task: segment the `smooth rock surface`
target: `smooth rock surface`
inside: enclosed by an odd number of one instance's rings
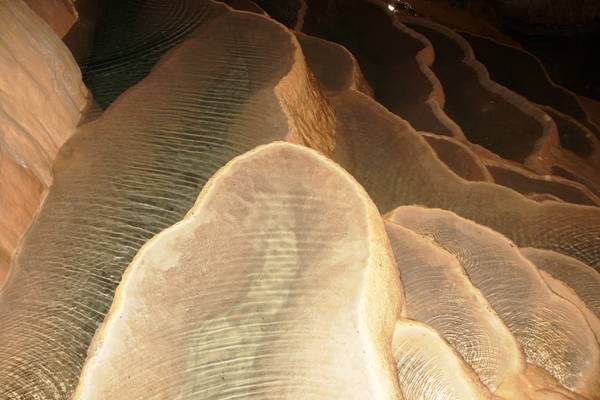
[[[532,54],[525,50],[496,41],[487,37],[461,32],[461,36],[465,38],[473,49],[476,58],[484,64],[490,75],[491,79],[517,92],[538,104],[549,106],[557,111],[572,117],[594,131],[598,130],[575,94],[569,90],[553,82],[542,63]],[[505,68],[505,60],[510,60],[511,68]],[[569,148],[569,143],[561,141],[564,147]]]

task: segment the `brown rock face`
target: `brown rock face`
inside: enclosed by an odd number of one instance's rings
[[[73,3],[73,0],[24,0],[31,9],[40,17],[61,37],[65,36],[65,35],[78,18],[77,12]]]
[[[3,254],[0,258],[0,287],[8,270],[9,262],[18,240],[29,224],[52,180],[52,165],[59,148],[69,138],[89,101],[89,94],[82,82],[80,71],[71,55],[58,36],[22,1],[1,1],[0,6],[0,60],[0,124],[2,131],[0,138],[0,176],[3,196],[0,200],[0,250]],[[51,8],[46,2],[36,2],[41,6]]]

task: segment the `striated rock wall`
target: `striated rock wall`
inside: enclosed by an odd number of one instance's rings
[[[77,20],[78,18],[78,14],[73,0],[24,0],[25,3],[40,17],[61,37],[65,36],[66,34]]]
[[[0,51],[0,93],[0,184],[1,188],[0,211],[0,287],[9,268],[10,260],[22,233],[26,230],[52,179],[52,163],[59,149],[72,132],[88,103],[89,94],[82,81],[79,69],[68,50],[53,30],[22,1],[0,0]]]

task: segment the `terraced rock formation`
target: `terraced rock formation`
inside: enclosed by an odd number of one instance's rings
[[[550,107],[577,120],[593,131],[597,129],[593,121],[591,121],[574,93],[567,89],[558,85],[552,81],[542,63],[532,54],[522,49],[498,42],[489,38],[471,34],[462,31],[461,34],[473,49],[475,55],[485,66],[493,80],[521,94],[533,102]],[[500,67],[499,61],[511,59],[511,71]]]
[[[477,60],[471,48],[461,36],[439,25],[419,19],[402,18],[406,23],[427,36],[436,38],[434,47],[439,47],[437,52],[439,56],[433,67],[435,73],[439,76],[447,94],[446,108],[450,116],[458,122],[466,133],[466,137],[475,144],[479,144],[506,159],[519,162],[538,173],[549,174],[556,167],[569,171],[575,171],[585,179],[591,190],[598,191],[598,181],[597,140],[589,130],[567,115],[547,106],[539,107],[508,89],[491,80],[485,67]],[[532,149],[530,154],[523,154],[516,158],[498,148],[504,138],[506,146],[510,147],[506,137],[513,137],[512,132],[525,141],[523,146]],[[462,102],[460,96],[465,93],[472,95],[479,92],[480,100],[472,102]],[[461,79],[451,73],[457,68],[463,70],[465,76]],[[471,115],[480,115],[479,125]],[[481,110],[475,110],[473,104],[481,105]],[[489,154],[483,153],[484,157],[489,158]],[[453,102],[452,93],[456,95]],[[521,121],[517,118],[521,114]]]
[[[540,162],[536,159],[555,133],[555,128],[547,116],[524,99],[515,96],[487,78],[485,69],[474,59],[465,41],[458,35],[443,26],[420,19],[406,17],[401,20],[410,28],[426,36],[432,43],[436,56],[432,69],[441,82],[446,98],[445,109],[451,118],[459,124],[469,141],[503,158],[524,164]]]
[[[72,390],[93,334],[109,307],[122,272],[137,251],[150,237],[176,222],[189,210],[202,186],[217,169],[236,155],[273,140],[287,140],[312,146],[327,154],[332,146],[332,130],[328,108],[317,95],[294,35],[281,26],[255,14],[234,13],[218,3],[203,2],[204,22],[185,43],[170,52],[144,81],[127,92],[98,119],[79,128],[73,139],[64,147],[55,167],[54,183],[35,222],[24,239],[8,280],[0,294],[0,366],[0,396],[63,398]],[[211,44],[215,41],[224,44],[218,48]]]
[[[485,164],[487,169],[492,176],[494,181],[499,184],[510,188],[525,195],[548,194],[556,197],[564,201],[575,204],[600,206],[600,198],[596,195],[583,184],[565,179],[557,176],[547,175],[540,175],[533,173],[526,169],[496,161],[486,160]]]
[[[0,289],[0,397],[11,399],[210,399],[235,398],[512,399],[600,399],[600,322],[598,314],[600,255],[600,210],[592,157],[568,148],[564,141],[588,129],[585,120],[528,99],[492,81],[466,41],[448,29],[423,20],[392,18],[371,3],[302,1],[262,1],[162,0],[109,2],[104,22],[99,25],[84,79],[104,110],[78,123],[88,98],[77,69],[57,37],[19,0],[0,12],[1,32],[15,32],[0,47],[3,87],[11,95],[0,100],[1,118],[19,128],[0,138],[1,238],[8,237],[19,251],[0,253],[11,274]],[[48,103],[36,103],[38,88],[54,95]],[[36,71],[17,58],[26,46]],[[73,91],[51,85],[72,84]],[[16,82],[29,82],[21,92]]]
[[[409,122],[414,127],[442,136],[452,136],[471,147],[484,161],[499,162],[516,167],[521,167],[519,163],[501,158],[482,147],[467,140],[462,130],[443,110],[446,102],[444,88],[431,69],[434,62],[435,51],[431,43],[426,37],[402,24],[398,18],[390,19],[373,4],[382,4],[374,0],[372,4],[361,2],[350,2],[342,7],[332,16],[324,17],[308,7],[304,29],[309,32],[336,41],[350,48],[357,57],[374,91],[375,98],[393,112]],[[481,64],[472,60],[472,64],[465,65],[465,69],[475,68],[473,75],[483,75],[484,81],[486,74]],[[549,134],[546,152],[550,151],[558,140],[553,134]],[[465,158],[463,152],[458,149],[446,146],[446,150],[452,149],[457,152],[456,158]],[[546,165],[541,168],[545,176],[553,171]],[[530,109],[539,116],[544,113],[530,104]],[[504,89],[509,98],[514,99],[515,95]],[[547,130],[554,131],[555,127],[549,122]],[[492,89],[497,90],[498,85],[492,84]],[[480,119],[484,121],[488,117],[481,115]],[[536,162],[537,156],[532,158]]]
[[[490,399],[494,398],[485,388],[474,373],[440,335],[436,330],[425,324],[412,321],[397,325],[395,332],[393,346],[393,353],[396,363],[399,383],[404,399],[421,399],[425,398],[438,399],[450,398],[471,399]]]
[[[255,149],[233,160],[208,182],[185,219],[148,241],[125,273],[107,318],[97,334],[73,399],[232,398],[308,398],[391,399],[400,397],[389,347],[402,300],[400,283],[380,215],[362,188],[336,164],[306,147],[277,143]],[[182,289],[174,296],[170,290],[173,285]],[[143,367],[150,360],[159,360]]]
[[[574,304],[552,292],[544,282],[536,267],[525,259],[511,242],[495,232],[458,217],[450,212],[413,207],[402,207],[395,210],[387,217],[390,222],[402,225],[418,233],[432,238],[435,243],[456,257],[472,282],[481,292],[524,349],[527,361],[545,369],[566,387],[590,398],[596,398],[600,393],[600,375],[597,370],[600,366],[600,347],[586,320]],[[550,331],[546,329],[546,324],[555,327]],[[450,318],[451,313],[442,313]]]
[[[491,392],[503,398],[523,399],[536,398],[546,392],[569,398],[572,394],[564,390],[537,367],[527,364],[521,347],[505,323],[495,311],[500,309],[488,302],[489,293],[482,287],[476,287],[479,279],[470,271],[479,261],[467,260],[462,255],[456,256],[452,250],[440,244],[435,236],[417,234],[396,223],[403,222],[402,213],[412,209],[401,207],[389,215],[386,226],[399,269],[405,291],[407,315],[430,325],[457,351]],[[513,313],[518,310],[513,306]]]
[[[539,269],[548,275],[543,275],[546,280],[550,277],[554,280],[560,282],[566,286],[570,294],[561,293],[564,297],[572,299],[577,298],[585,304],[585,308],[590,311],[592,315],[588,316],[588,321],[598,337],[599,330],[600,306],[600,300],[598,296],[598,290],[600,290],[600,276],[592,269],[588,266],[574,259],[558,253],[545,250],[530,248],[525,248],[521,250],[523,255],[536,265]]]
[[[507,45],[499,43],[491,39],[461,32],[461,34],[473,48],[475,56],[484,63],[492,79],[521,94],[539,105],[556,123],[561,147],[568,152],[562,156],[571,159],[573,163],[589,164],[597,168],[600,166],[599,144],[600,132],[598,127],[587,114],[576,95],[570,91],[554,83],[539,60],[526,51]],[[510,73],[507,68],[502,68],[502,60],[511,59]]]
[[[443,113],[444,95],[438,80],[428,67],[433,61],[433,54],[424,37],[416,32],[407,28],[398,21],[394,22],[376,6],[365,2],[350,2],[351,8],[343,8],[332,18],[327,19],[311,8],[320,6],[314,2],[310,2],[303,26],[303,32],[341,44],[350,50],[359,62],[363,73],[373,89],[375,97],[390,110],[409,122],[416,129],[442,135],[462,137],[462,130]]]

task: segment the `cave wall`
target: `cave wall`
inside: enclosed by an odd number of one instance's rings
[[[2,191],[0,202],[0,287],[7,273],[11,258],[22,234],[28,227],[52,180],[52,164],[61,146],[71,135],[90,99],[89,93],[82,81],[80,70],[68,49],[57,34],[67,28],[66,10],[59,1],[54,2],[32,1],[48,16],[57,16],[51,29],[23,0],[13,1],[3,1],[0,11],[0,57],[3,61],[0,65],[0,127],[0,184]],[[56,8],[52,12],[52,3]]]
[[[78,13],[72,0],[24,0],[31,9],[40,17],[61,37],[65,35],[78,18]]]

